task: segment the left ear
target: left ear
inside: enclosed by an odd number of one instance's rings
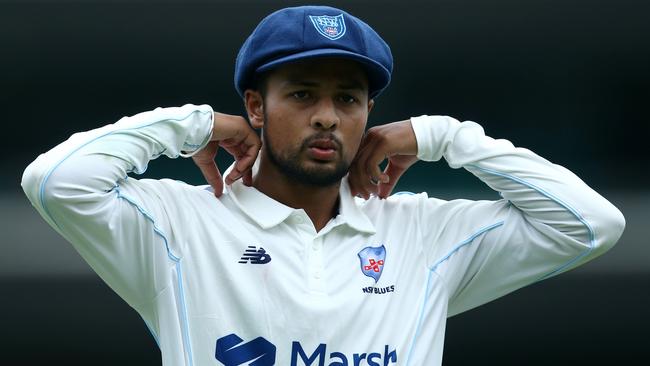
[[[374,105],[374,99],[370,99],[368,102],[368,113],[370,113]]]
[[[263,99],[261,93],[255,90],[247,89],[244,94],[244,101],[248,116],[252,127],[256,129],[259,129],[263,127],[264,123]]]

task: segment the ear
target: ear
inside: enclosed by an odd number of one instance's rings
[[[370,113],[374,105],[374,99],[370,99],[368,102],[368,113]]]
[[[264,124],[264,120],[263,101],[262,95],[257,91],[251,89],[247,89],[244,94],[244,100],[246,109],[248,114],[249,120],[253,128],[258,129],[262,128]]]

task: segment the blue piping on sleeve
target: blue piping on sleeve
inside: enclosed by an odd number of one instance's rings
[[[176,262],[177,275],[180,295],[183,327],[184,329],[183,335],[184,341],[188,354],[189,362],[190,366],[194,365],[193,364],[193,357],[191,345],[189,337],[189,321],[187,315],[187,310],[185,298],[184,293],[183,280],[181,266],[181,262]]]
[[[178,287],[181,303],[182,330],[185,349],[187,351],[190,365],[193,366],[193,359],[191,347],[189,340],[189,325],[185,300],[181,267],[180,258],[172,253],[167,239],[163,232],[157,225],[152,215],[130,198],[121,193],[118,184],[114,187],[117,197],[123,199],[127,202],[132,205],[152,223],[155,233],[163,239],[168,256],[176,264],[178,283]],[[177,119],[167,119],[144,124],[140,126],[110,131],[91,140],[86,142],[74,149],[48,170],[39,188],[39,201],[45,213],[56,227],[60,229],[59,225],[49,212],[44,200],[44,192],[46,184],[52,173],[66,160],[73,154],[89,144],[103,137],[125,131],[135,130],[147,127],[163,121],[181,121],[198,112],[202,114],[213,112],[208,111],[207,112],[194,110],[183,118]],[[158,339],[151,330],[148,324],[145,323],[158,344]]]
[[[490,230],[494,229],[503,225],[505,221],[501,221],[480,229],[469,237],[461,242],[453,249],[446,255],[436,262],[430,269],[431,271],[435,271],[438,265],[447,260],[454,254],[460,250],[463,247],[471,243],[479,236],[485,233]]]
[[[427,303],[430,295],[430,285],[431,277],[434,272],[432,271],[428,271],[427,282],[426,281],[425,292],[423,302],[420,309],[420,313],[418,319],[414,336],[409,349],[407,357],[406,366],[410,364],[411,357],[415,346],[415,341],[419,336],[421,332],[421,328]]]
[[[138,204],[130,197],[123,194],[120,189],[119,184],[113,188],[119,198],[123,199],[127,202],[133,206],[144,216],[152,223],[154,232],[160,236],[163,239],[168,256],[171,260],[175,262],[179,262],[180,258],[174,254],[169,246],[168,240],[162,231],[157,225],[152,215],[142,207]]]
[[[524,185],[536,191],[555,202],[567,210],[577,218],[587,229],[589,233],[589,237],[588,248],[583,252],[559,267],[538,279],[536,282],[546,279],[562,271],[590,253],[595,247],[595,232],[591,226],[577,210],[557,197],[541,188],[518,177],[492,170],[492,169],[483,168],[473,165],[471,167],[487,173],[506,178]]]
[[[152,223],[154,232],[163,239],[169,259],[176,263],[175,264],[177,274],[178,288],[180,299],[182,331],[183,338],[185,349],[187,350],[190,366],[193,366],[193,358],[191,346],[189,338],[189,323],[187,315],[187,309],[185,300],[180,258],[174,255],[170,250],[168,240],[163,232],[158,227],[153,217],[146,210],[136,203],[133,199],[126,196],[120,191],[119,185],[114,188],[119,198],[123,199],[127,202],[132,205],[144,216]],[[158,344],[158,339],[149,326],[150,325],[146,324]]]
[[[411,356],[415,347],[415,340],[420,336],[426,306],[430,296],[430,291],[431,277],[435,272],[437,266],[451,257],[455,253],[463,247],[473,242],[478,237],[483,234],[504,224],[504,220],[482,228],[472,235],[458,244],[446,255],[438,261],[430,268],[429,268],[424,298],[420,311],[414,336],[408,353],[406,365],[408,366],[410,363]]]

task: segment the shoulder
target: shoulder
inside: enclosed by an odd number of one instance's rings
[[[449,216],[454,216],[475,211],[490,211],[501,210],[509,207],[509,202],[502,199],[497,201],[485,200],[456,199],[448,200],[432,197],[425,192],[418,193],[408,192],[398,192],[385,199],[380,199],[377,197],[372,197],[367,200],[360,198],[355,198],[358,207],[362,210],[370,217],[379,217],[379,215],[388,215],[392,216],[397,215],[403,216],[408,215],[424,215],[429,216],[433,215],[442,219]]]
[[[209,191],[209,186],[205,185],[197,186],[189,184],[183,181],[165,178],[161,179],[135,179],[130,177],[123,181],[125,185],[136,185],[140,188],[149,190],[152,193],[162,196],[175,196],[179,194],[196,194],[205,191]]]
[[[429,201],[433,204],[442,204],[446,201],[429,198],[426,192],[416,193],[404,191],[402,192],[397,192],[385,199],[381,199],[374,196],[367,200],[360,198],[355,198],[356,205],[371,218],[376,218],[387,215],[392,216],[397,215],[402,216],[415,214],[424,201]]]
[[[375,209],[379,208],[386,209],[391,209],[401,207],[412,207],[416,206],[423,201],[434,201],[442,204],[447,201],[434,198],[430,198],[426,192],[415,193],[408,191],[399,191],[384,199],[374,196],[367,200],[359,197],[355,197],[355,201],[358,206],[363,209]]]
[[[134,197],[137,197],[144,201],[157,202],[168,211],[188,210],[191,207],[196,207],[203,203],[214,202],[218,202],[209,186],[205,185],[192,185],[182,181],[170,179],[137,179],[129,177],[120,183],[120,187],[121,191]]]

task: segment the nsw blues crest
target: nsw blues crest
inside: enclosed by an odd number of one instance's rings
[[[377,283],[382,273],[385,262],[386,254],[386,249],[384,245],[378,247],[367,247],[361,250],[358,254],[360,260],[361,270],[363,274],[374,279],[376,284]]]
[[[310,15],[309,17],[314,26],[319,33],[325,37],[331,40],[336,40],[340,38],[345,34],[346,30],[343,14],[340,14],[336,16],[320,15],[322,16],[314,16]]]

